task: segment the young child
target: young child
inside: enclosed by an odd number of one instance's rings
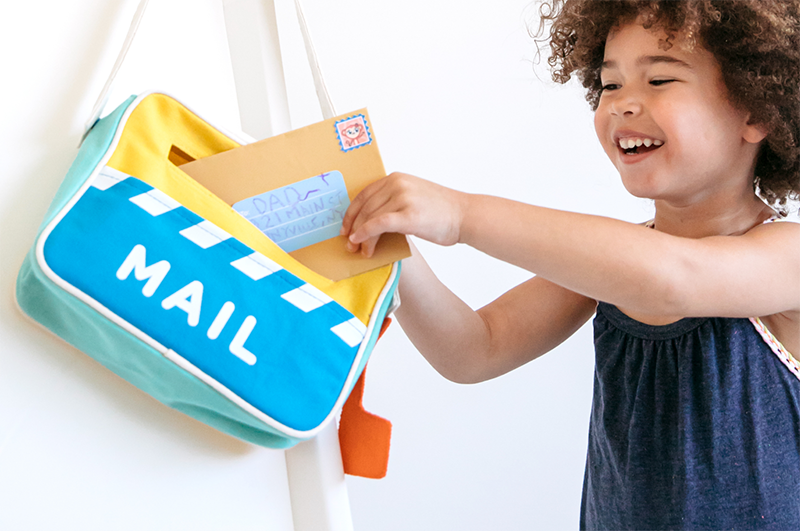
[[[800,356],[800,224],[780,222],[788,203],[800,193],[800,1],[617,1],[555,0],[542,17],[550,20],[553,78],[564,83],[575,73],[586,87],[595,115],[596,134],[630,194],[655,200],[655,219],[643,225],[537,207],[500,198],[462,193],[398,172],[366,188],[351,204],[342,227],[351,251],[370,255],[381,233],[400,232],[447,246],[462,242],[537,274],[475,312],[442,285],[417,252],[403,266],[398,320],[416,347],[442,375],[457,382],[477,382],[499,376],[555,348],[594,315],[596,362],[594,392],[581,514],[582,529],[800,529],[800,366],[792,353]]]

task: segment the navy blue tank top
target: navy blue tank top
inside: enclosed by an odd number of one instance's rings
[[[749,319],[713,318],[687,318],[665,326],[651,326],[632,319],[610,304],[599,303],[594,323],[596,362],[593,399],[580,522],[581,529],[763,529],[800,530],[800,379],[777,356]]]

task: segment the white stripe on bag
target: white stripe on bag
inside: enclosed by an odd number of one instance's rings
[[[180,231],[180,234],[202,248],[206,249],[232,237],[231,235],[207,220],[203,220],[202,222]]]
[[[258,252],[256,252],[230,263],[231,265],[249,277],[254,280],[258,280],[283,269],[280,265]]]
[[[280,297],[306,313],[318,308],[332,301],[330,297],[316,288],[309,284],[304,284],[303,286],[283,294]]]
[[[156,188],[152,188],[149,192],[131,197],[129,200],[150,214],[155,217],[175,209],[182,205]]]
[[[352,348],[361,343],[366,333],[367,328],[358,318],[354,317],[353,318],[331,328],[331,331],[341,338],[341,339]]]

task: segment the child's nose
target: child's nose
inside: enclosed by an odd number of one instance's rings
[[[611,109],[611,113],[618,116],[631,116],[639,114],[642,109],[641,101],[633,94],[629,93],[624,95],[621,95],[612,102]]]

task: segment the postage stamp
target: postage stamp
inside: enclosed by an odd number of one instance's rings
[[[349,151],[371,143],[372,139],[367,123],[366,118],[363,114],[359,114],[336,122],[335,125],[337,135],[342,151]]]

